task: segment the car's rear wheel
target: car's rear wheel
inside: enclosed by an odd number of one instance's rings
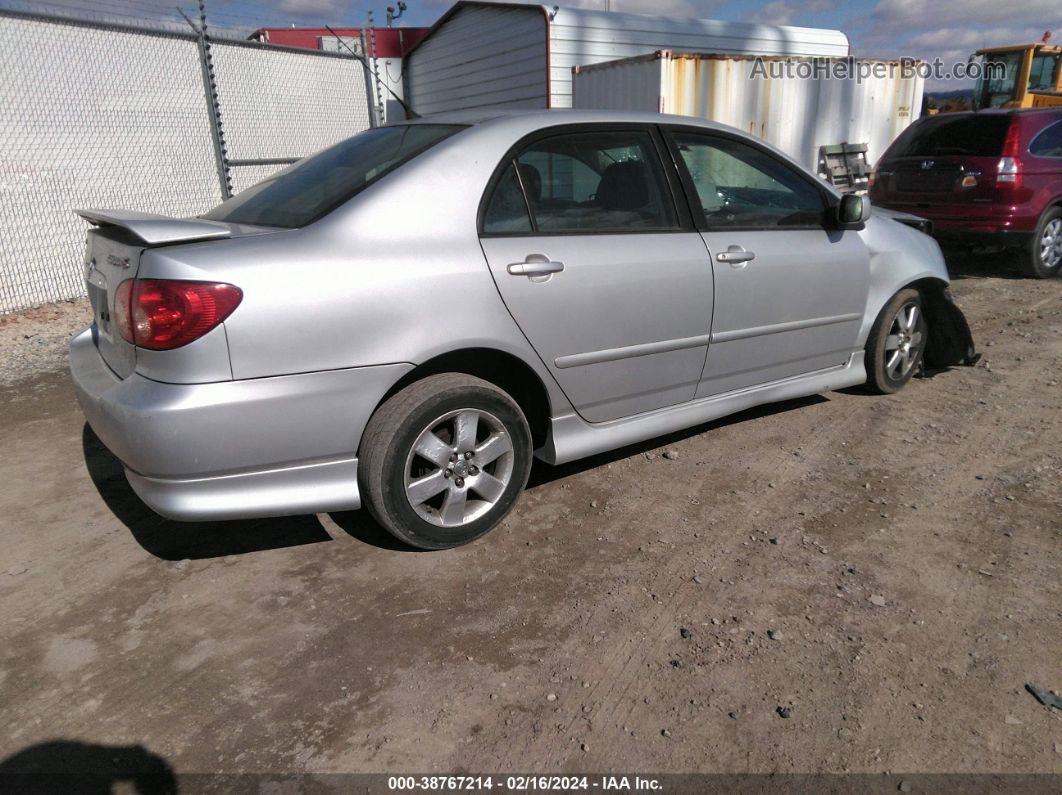
[[[1054,208],[1046,213],[1041,220],[1034,237],[1030,250],[1024,253],[1022,264],[1022,270],[1025,275],[1036,278],[1048,278],[1057,274],[1062,268],[1062,208]]]
[[[381,406],[368,423],[359,454],[359,480],[365,505],[381,525],[403,542],[424,549],[443,549],[467,543],[490,531],[513,509],[530,471],[532,448],[530,429],[518,405],[508,394],[482,379],[457,373],[430,376],[399,391]]]
[[[906,288],[897,293],[884,307],[871,330],[865,349],[867,374],[866,389],[879,394],[892,394],[904,387],[921,367],[928,333],[921,294],[916,289]]]

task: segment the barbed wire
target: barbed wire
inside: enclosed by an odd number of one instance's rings
[[[16,0],[0,0],[0,10],[6,10],[96,22],[154,27],[184,33],[189,32],[189,27],[176,8],[180,6],[192,17],[195,13],[195,1],[177,0],[169,9],[149,0],[63,0],[59,2]],[[229,38],[245,38],[254,31],[263,28],[322,27],[327,24],[337,27],[364,27],[365,19],[337,19],[331,16],[318,19],[254,12],[245,14],[237,13],[222,7],[217,10],[208,5],[207,10],[208,20],[216,35]]]

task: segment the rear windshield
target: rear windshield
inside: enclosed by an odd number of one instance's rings
[[[997,156],[1001,154],[1011,119],[1007,114],[987,114],[951,118],[938,116],[911,126],[899,138],[891,150],[890,157],[919,157],[957,155],[974,156]]]
[[[220,204],[202,217],[210,220],[255,225],[296,228],[304,226],[322,217],[374,182],[432,146],[460,130],[462,126],[417,124],[371,129],[348,139],[288,167]]]

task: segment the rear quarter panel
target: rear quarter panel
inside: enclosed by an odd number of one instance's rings
[[[1031,190],[1032,196],[1029,215],[1034,219],[1029,228],[1034,229],[1045,209],[1062,204],[1062,157],[1040,157],[1028,154],[1023,162],[1024,170],[1023,177],[1026,187]]]

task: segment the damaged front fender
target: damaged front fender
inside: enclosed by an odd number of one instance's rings
[[[928,328],[928,338],[924,354],[924,361],[927,369],[936,370],[954,366],[973,366],[979,359],[968,322],[954,300],[945,284],[936,281],[920,284]]]

